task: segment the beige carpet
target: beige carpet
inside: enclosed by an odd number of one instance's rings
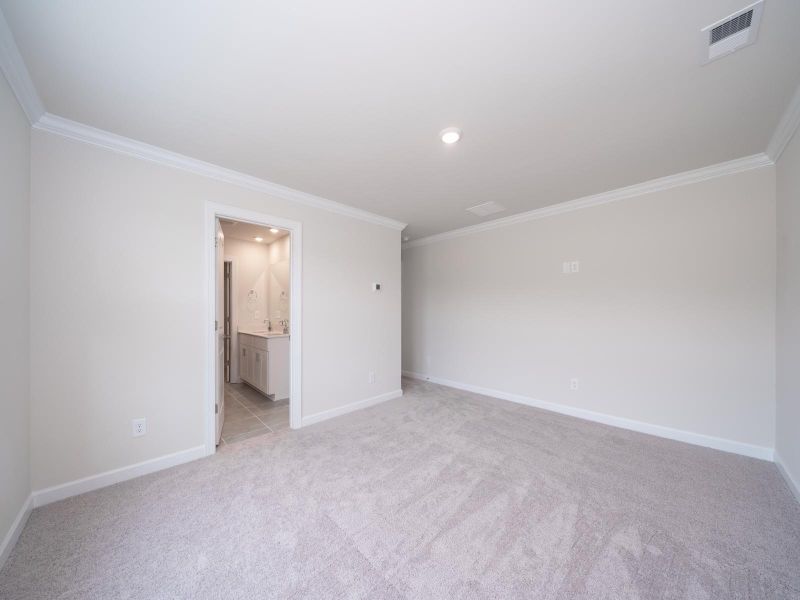
[[[399,598],[663,599],[668,598],[772,599],[800,598],[800,509],[772,464],[621,430],[429,384],[405,381],[406,397],[305,429],[254,438],[224,448],[216,456],[35,510],[0,578],[0,598],[10,599]]]

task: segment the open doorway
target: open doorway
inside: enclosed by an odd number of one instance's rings
[[[209,205],[207,215],[213,234],[213,246],[210,250],[210,309],[213,325],[209,337],[209,377],[206,428],[206,448],[209,455],[219,446],[262,435],[274,434],[301,425],[300,390],[300,224],[282,219],[218,205]]]

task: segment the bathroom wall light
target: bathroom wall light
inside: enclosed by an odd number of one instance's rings
[[[451,127],[445,129],[440,132],[440,137],[443,143],[448,144],[453,144],[457,142],[461,139],[462,134],[461,130],[455,127]]]

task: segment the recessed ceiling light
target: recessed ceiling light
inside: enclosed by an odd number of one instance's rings
[[[256,236],[258,237],[254,237],[254,240],[257,242],[262,242],[264,238]]]
[[[280,231],[276,228],[270,228],[270,230],[269,231],[274,234],[276,234]]]
[[[446,144],[453,144],[457,142],[461,139],[462,133],[460,129],[455,127],[451,127],[445,129],[440,132],[440,137],[442,141]]]

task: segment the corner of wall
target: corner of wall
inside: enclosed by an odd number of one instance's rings
[[[4,318],[0,343],[0,377],[5,391],[0,400],[0,489],[0,568],[8,557],[26,522],[31,509],[30,434],[30,285],[31,141],[30,124],[7,77],[0,76],[0,158],[0,196],[3,200],[0,210],[0,270],[4,277],[2,300]],[[3,52],[0,48],[0,66],[4,65]]]
[[[800,436],[796,425],[800,422],[800,375],[796,367],[800,354],[800,277],[800,183],[800,135],[797,128],[800,123],[800,88],[794,99],[795,110],[792,130],[784,132],[776,165],[776,225],[777,229],[776,252],[776,359],[775,382],[776,418],[775,429],[776,465],[796,498],[800,501]]]

